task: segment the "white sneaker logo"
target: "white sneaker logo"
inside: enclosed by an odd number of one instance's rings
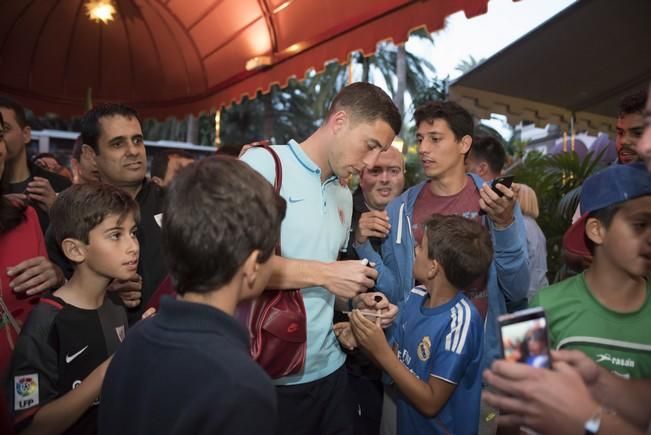
[[[66,355],[65,359],[67,364],[71,363],[71,362],[85,351],[88,347],[88,345],[86,346],[74,354],[69,356],[70,355]]]

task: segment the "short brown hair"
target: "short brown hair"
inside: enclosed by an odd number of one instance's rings
[[[103,183],[88,183],[90,184],[73,185],[59,194],[50,211],[50,224],[56,240],[59,245],[67,238],[72,238],[88,243],[90,231],[101,223],[110,214],[118,215],[120,223],[129,213],[133,213],[135,221],[139,222],[139,208],[137,202],[126,192],[114,186]]]
[[[492,242],[488,231],[478,222],[456,215],[445,215],[434,214],[426,223],[425,229],[428,240],[428,258],[437,261],[444,270],[447,280],[458,289],[464,289],[478,278],[487,272],[492,260],[493,254]]]
[[[431,124],[437,119],[442,119],[447,122],[457,141],[461,140],[464,136],[468,135],[472,137],[474,133],[474,122],[471,114],[465,109],[457,103],[449,101],[432,101],[420,106],[414,110],[414,117],[416,128],[423,122],[427,122]]]
[[[280,236],[280,226],[285,214],[286,202],[275,193],[270,183],[245,163],[233,157],[221,155],[205,158],[180,170],[168,189],[163,210],[162,241],[163,253],[167,261],[173,282],[179,293],[207,293],[220,288],[228,283],[253,251],[261,250],[258,262],[262,263],[269,259]]]
[[[400,132],[402,124],[402,118],[400,113],[396,106],[388,95],[379,87],[369,83],[363,82],[357,82],[344,87],[335,97],[331,105],[328,113],[325,119],[328,119],[335,113],[340,110],[349,110],[351,117],[355,120],[365,122],[372,122],[379,119],[386,122],[392,129],[397,136]]]

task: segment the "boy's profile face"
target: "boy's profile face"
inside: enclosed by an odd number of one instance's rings
[[[423,228],[423,236],[421,242],[416,245],[415,250],[415,259],[413,269],[414,276],[417,281],[424,283],[430,278],[427,277],[432,266],[432,260],[428,256],[428,240],[426,228]]]
[[[126,280],[134,276],[137,272],[139,253],[139,244],[136,234],[137,227],[132,212],[122,216],[111,214],[107,215],[101,223],[89,232],[88,244],[84,245],[85,256],[84,261],[89,268],[98,274],[110,278]]]
[[[594,240],[601,248],[601,252],[609,261],[632,276],[639,277],[649,276],[651,272],[651,194],[627,201],[615,214],[609,228],[603,230],[602,241]]]

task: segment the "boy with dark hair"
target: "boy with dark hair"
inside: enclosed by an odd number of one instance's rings
[[[276,403],[274,389],[268,377],[249,355],[248,332],[232,317],[240,301],[258,296],[264,289],[272,270],[271,258],[280,233],[280,225],[285,213],[285,203],[262,177],[245,164],[230,156],[206,158],[182,170],[170,186],[164,207],[163,230],[163,248],[178,295],[177,299],[163,297],[157,317],[135,326],[110,364],[103,387],[99,422],[100,434],[271,434],[275,431]]]
[[[465,434],[476,433],[479,421],[483,324],[480,314],[461,290],[487,271],[492,259],[492,243],[489,233],[478,223],[459,216],[434,215],[426,222],[422,242],[417,245],[413,271],[415,278],[424,285],[411,290],[390,333],[389,345],[380,327],[356,309],[351,316],[351,326],[357,342],[366,349],[393,380],[400,393],[397,400],[398,434],[403,435],[431,433],[446,433]]]
[[[502,144],[495,138],[491,136],[486,136],[480,138],[472,143],[471,148],[466,159],[466,168],[467,172],[474,173],[480,176],[485,182],[489,182],[494,179],[500,176],[506,161],[506,153]]]
[[[22,433],[48,433],[91,434],[97,432],[97,407],[100,388],[109,359],[125,335],[127,324],[126,311],[106,297],[106,288],[112,279],[125,279],[135,272],[138,262],[139,245],[135,235],[138,218],[138,205],[126,192],[105,184],[74,185],[61,193],[51,209],[51,227],[64,254],[74,264],[75,270],[70,280],[53,293],[44,295],[32,312],[18,339],[13,356],[7,390],[17,432]]]
[[[593,255],[592,263],[585,272],[542,290],[532,301],[531,305],[544,307],[548,317],[551,345],[557,349],[578,349],[609,370],[627,378],[651,378],[651,284],[648,279],[651,271],[651,175],[640,165],[613,165],[588,178],[584,183],[581,195],[582,217],[569,228],[564,237],[564,248],[572,254],[580,256]]]
[[[150,172],[152,181],[162,187],[168,186],[178,171],[184,167],[194,162],[195,158],[192,154],[186,151],[173,149],[175,150],[165,150],[154,155],[151,164]]]
[[[642,136],[645,124],[643,115],[647,98],[647,91],[643,90],[627,96],[621,102],[619,108],[619,113],[616,125],[616,146],[619,163],[626,164],[639,160],[639,156],[636,149],[637,143]]]

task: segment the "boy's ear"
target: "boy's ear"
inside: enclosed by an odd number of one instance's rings
[[[427,279],[430,280],[434,279],[441,270],[441,266],[437,260],[431,260],[430,268],[429,268],[427,276]]]
[[[588,218],[585,225],[585,234],[595,245],[599,245],[603,244],[604,239],[606,230],[603,224],[598,219],[594,218]]]
[[[241,267],[242,277],[245,287],[245,294],[241,294],[241,299],[249,298],[258,295],[258,292],[256,283],[260,266],[258,259],[260,254],[260,250],[255,250],[249,254],[249,255]]]
[[[85,260],[86,248],[86,244],[81,241],[77,239],[67,238],[62,241],[61,246],[62,251],[67,258],[75,263],[80,263]]]

